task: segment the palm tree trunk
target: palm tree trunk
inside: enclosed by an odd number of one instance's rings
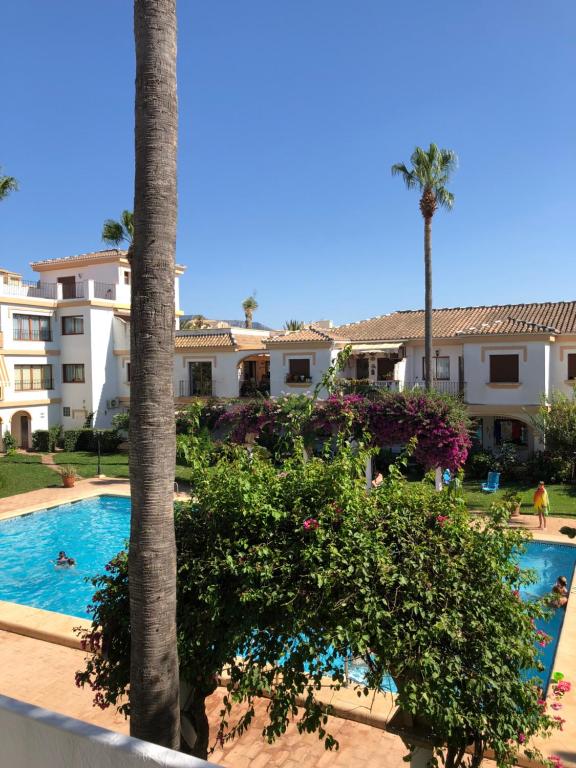
[[[175,457],[175,433],[173,376],[175,313],[174,278],[177,202],[176,175],[177,125],[176,58],[176,0],[134,0],[134,26],[136,49],[134,237],[132,267],[130,470],[132,510],[129,558],[131,641],[130,695],[131,705],[130,731],[133,736],[175,749],[180,745],[178,658],[176,640],[176,552],[173,513],[173,492]]]
[[[425,276],[425,364],[425,386],[427,390],[432,390],[432,285],[432,259],[431,236],[431,229],[432,217],[426,217],[424,220],[424,254]]]

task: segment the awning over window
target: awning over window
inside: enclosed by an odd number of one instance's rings
[[[403,346],[401,342],[388,343],[383,342],[379,343],[352,343],[352,353],[360,352],[367,353],[373,352],[376,353],[387,353],[389,354],[394,352],[398,353]]]

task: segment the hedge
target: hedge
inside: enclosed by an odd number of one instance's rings
[[[96,433],[100,438],[100,446],[101,452],[106,453],[114,452],[122,440],[118,433],[113,429],[94,430],[87,428],[73,430],[67,430],[63,432],[62,441],[62,447],[66,452],[85,451],[93,452],[97,451],[97,444]]]

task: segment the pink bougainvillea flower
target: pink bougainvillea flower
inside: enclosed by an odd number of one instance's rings
[[[562,680],[555,684],[553,690],[556,695],[563,695],[571,690],[571,683],[564,680]]]
[[[303,524],[304,530],[308,531],[310,530],[314,530],[318,529],[319,525],[319,521],[314,518],[307,518],[304,522]]]
[[[563,728],[563,724],[567,721],[565,719],[559,716],[555,716],[553,717],[554,721],[555,721],[559,723],[559,728],[562,732]]]
[[[439,525],[443,526],[445,523],[449,518],[448,516],[444,515],[439,515],[436,517],[436,521],[437,521]]]
[[[557,711],[561,709],[562,709],[563,705],[560,703],[558,702],[554,702],[551,704],[551,708]]]
[[[537,702],[538,706],[540,706],[544,711],[547,707],[547,703],[545,699],[540,698]]]
[[[520,732],[519,734],[518,732],[518,743],[520,744],[524,744],[526,741],[526,736],[524,733]]]
[[[555,755],[551,755],[548,759],[548,760],[550,764],[554,768],[564,768],[564,765],[560,757]]]

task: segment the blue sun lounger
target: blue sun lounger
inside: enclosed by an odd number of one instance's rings
[[[482,491],[490,493],[497,491],[499,488],[500,473],[491,471],[488,474],[487,482],[483,483],[481,487]]]

